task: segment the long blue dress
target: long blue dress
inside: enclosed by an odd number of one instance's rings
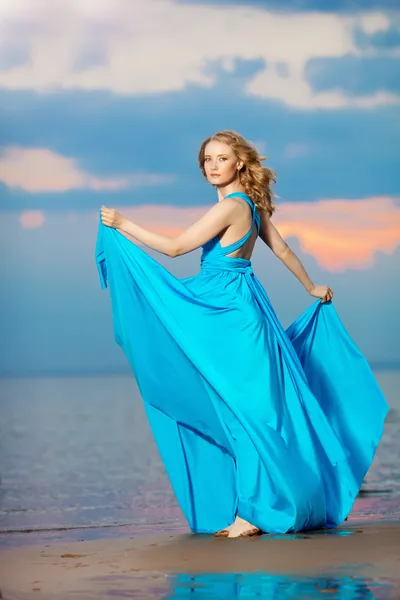
[[[203,246],[200,273],[180,280],[119,232],[100,223],[96,251],[96,258],[102,287],[110,289],[115,338],[126,354],[136,378],[157,445],[178,501],[192,532],[213,532],[231,524],[237,514],[267,532],[279,533],[338,526],[349,513],[382,435],[388,405],[365,358],[348,335],[332,304],[317,300],[285,331],[277,318],[266,292],[253,271],[250,260],[225,256],[241,247],[260,223],[256,207],[247,195],[236,193],[248,203],[252,211],[251,230],[234,244],[222,248],[217,236]]]

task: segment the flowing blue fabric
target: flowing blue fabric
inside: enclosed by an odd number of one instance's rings
[[[209,240],[203,247],[200,273],[180,280],[119,232],[100,223],[96,251],[96,258],[102,287],[110,290],[115,338],[126,354],[136,378],[157,445],[178,501],[193,532],[213,532],[231,524],[237,514],[270,534],[338,526],[349,513],[382,435],[388,405],[367,362],[342,325],[332,303],[315,302],[285,331],[278,320],[266,292],[253,271],[250,260],[226,256],[242,246],[260,222],[256,207],[246,195],[237,193],[252,209],[252,226],[248,233],[234,244],[222,248],[218,236]]]

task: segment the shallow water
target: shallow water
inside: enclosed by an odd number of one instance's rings
[[[186,528],[186,523],[177,504],[157,451],[133,376],[117,376],[5,379],[1,380],[0,419],[0,529],[3,533],[0,543],[13,532],[48,530],[49,537],[62,529],[93,527],[93,536],[98,527],[114,526],[116,533],[122,525],[143,533],[151,530]],[[398,434],[400,419],[400,371],[377,371],[376,376],[391,407],[382,441],[349,520],[400,519],[400,438]]]

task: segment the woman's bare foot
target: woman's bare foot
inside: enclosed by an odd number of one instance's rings
[[[235,520],[231,525],[224,529],[216,532],[214,535],[218,537],[248,537],[262,534],[261,530],[253,525],[249,522],[237,516]]]
[[[216,531],[214,534],[215,537],[228,537],[229,533],[229,532],[228,528],[225,529]]]

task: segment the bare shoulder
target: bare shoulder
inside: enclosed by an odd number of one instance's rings
[[[246,204],[245,201],[240,198],[236,197],[227,197],[229,198],[224,198],[221,202],[217,203],[223,205],[230,207],[230,209],[234,209],[235,207],[242,206]]]
[[[236,197],[232,197],[230,198],[226,198],[221,201],[216,203],[215,207],[214,207],[216,211],[222,214],[235,216],[244,210],[246,202]]]
[[[243,199],[239,197],[231,197],[223,200],[221,204],[228,203],[229,207],[230,207],[229,210],[233,211],[236,213],[243,213],[247,214],[249,211],[250,205]]]

